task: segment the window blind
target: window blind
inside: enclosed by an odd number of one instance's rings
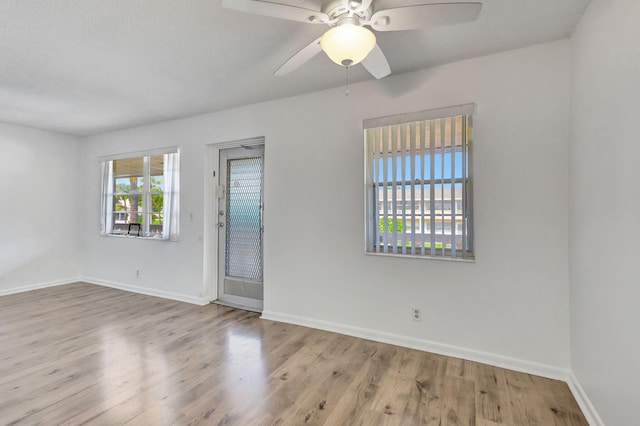
[[[473,259],[472,183],[471,138],[471,108],[466,106],[443,109],[439,117],[436,112],[407,114],[406,118],[413,121],[404,122],[400,116],[365,121],[365,135],[366,227],[366,252],[373,253],[463,259]],[[425,116],[430,118],[416,120]]]

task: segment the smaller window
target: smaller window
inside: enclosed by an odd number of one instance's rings
[[[101,231],[102,235],[130,235],[169,240],[178,240],[179,208],[179,155],[177,149],[173,152],[152,154],[112,159],[102,161],[102,194]]]

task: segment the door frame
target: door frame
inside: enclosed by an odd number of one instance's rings
[[[212,302],[218,300],[218,277],[219,273],[218,266],[218,243],[219,229],[217,225],[218,220],[218,199],[216,193],[218,187],[219,171],[220,150],[225,149],[247,147],[262,145],[266,148],[265,136],[250,138],[210,144],[206,145],[204,184],[204,215],[203,268],[203,298]],[[266,163],[266,154],[263,163],[263,187],[265,187]],[[263,287],[265,282],[264,275],[264,259],[266,246],[263,239]],[[266,191],[263,189],[263,203],[266,204]],[[263,226],[266,219],[263,208]]]

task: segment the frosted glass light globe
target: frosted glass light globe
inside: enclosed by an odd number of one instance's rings
[[[321,48],[329,57],[334,62],[339,65],[347,67],[357,64],[366,58],[366,57],[376,45],[376,38],[374,34],[366,28],[348,23],[333,28],[327,31],[322,37],[320,43]]]

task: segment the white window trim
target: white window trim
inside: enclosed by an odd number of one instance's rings
[[[421,121],[431,120],[462,115],[476,115],[477,107],[475,103],[470,103],[453,106],[427,110],[416,112],[399,114],[367,119],[363,120],[363,130],[375,128]]]
[[[166,147],[140,151],[135,151],[124,153],[109,155],[102,156],[98,157],[98,162],[101,163],[106,161],[127,159],[148,156],[155,156],[174,153],[179,153],[181,149],[177,146],[170,147]]]

